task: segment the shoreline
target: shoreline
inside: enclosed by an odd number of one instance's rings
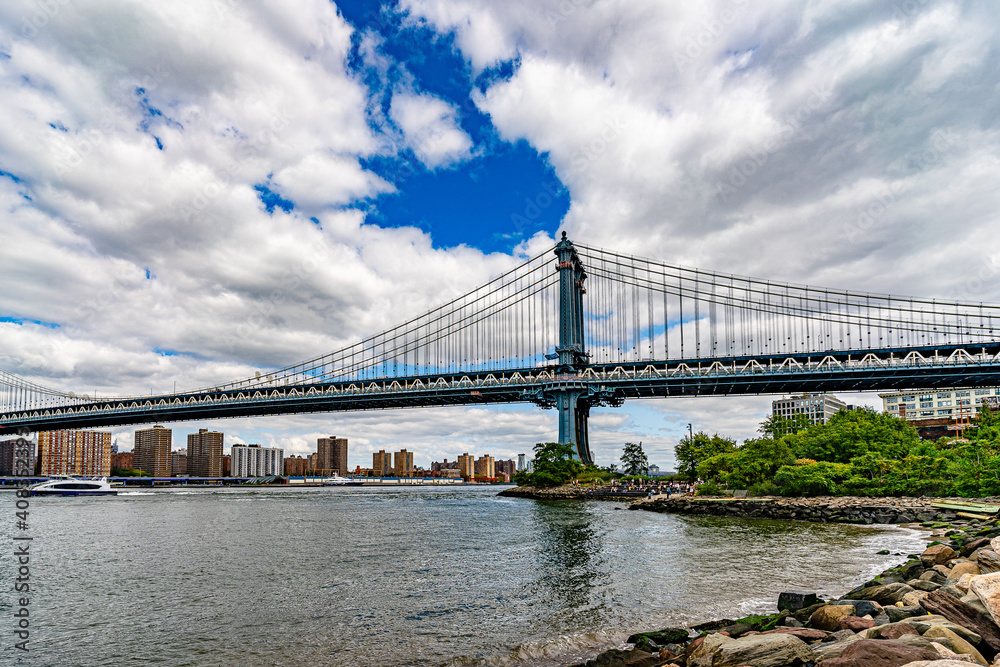
[[[658,496],[651,499],[616,498],[628,503],[628,510],[748,519],[794,520],[821,523],[898,526],[924,532],[929,547],[834,599],[821,598],[811,591],[785,591],[778,597],[775,614],[713,620],[688,627],[637,630],[625,640],[626,648],[611,648],[571,667],[737,667],[743,665],[845,667],[881,664],[953,667],[972,664],[1000,665],[1000,628],[993,618],[1000,618],[1000,521],[998,515],[964,511],[960,505],[975,502],[967,499],[831,497],[734,499],[730,497]],[[531,488],[521,487],[500,492],[502,496],[549,500],[599,500],[582,487]]]

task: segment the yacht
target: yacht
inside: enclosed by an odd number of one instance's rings
[[[82,478],[70,476],[54,476],[44,482],[27,487],[31,496],[44,495],[74,496],[79,495],[117,495],[117,491],[113,489],[106,477],[94,478]]]
[[[359,486],[363,485],[364,481],[341,477],[335,472],[332,477],[325,478],[322,485],[327,486]]]

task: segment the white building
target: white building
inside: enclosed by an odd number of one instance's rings
[[[880,393],[879,396],[883,401],[884,412],[895,414],[906,420],[913,421],[932,419],[957,419],[963,417],[973,418],[977,414],[979,407],[986,403],[995,408],[1000,404],[1000,388],[957,388],[953,389],[915,390],[903,392]]]
[[[832,395],[822,394],[805,394],[772,401],[772,415],[790,418],[798,414],[804,414],[808,419],[810,424],[826,424],[839,410],[848,408],[847,404]]]
[[[518,454],[517,465],[516,471],[524,471],[526,467],[526,454]]]
[[[230,473],[232,477],[260,477],[272,475],[283,475],[283,448],[266,448],[256,444],[250,445],[233,445],[231,449],[231,464]]]

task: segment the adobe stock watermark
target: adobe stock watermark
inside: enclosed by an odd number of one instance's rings
[[[278,140],[278,133],[290,125],[295,116],[283,108],[270,118],[266,126],[242,142],[235,151],[235,157],[221,169],[214,172],[211,179],[207,180],[197,191],[190,201],[180,206],[175,212],[186,221],[195,221],[203,219],[205,212],[233,181],[233,179],[241,174],[249,161],[256,157],[261,149]]]
[[[130,97],[127,101],[120,99],[112,103],[110,108],[106,110],[99,125],[74,135],[69,138],[60,133],[56,143],[59,154],[55,161],[55,172],[57,176],[63,176],[79,167],[99,147],[107,141],[116,128],[115,119],[125,117],[129,114],[133,101]],[[164,77],[164,70],[157,64],[145,68],[142,75],[132,87],[133,93],[141,89],[145,94],[156,89]]]
[[[949,298],[957,302],[975,301],[977,297],[981,297],[987,285],[996,282],[996,278],[1000,273],[1000,261],[995,257],[989,257],[982,260],[972,275],[950,291]]]
[[[851,243],[857,243],[869,232],[883,222],[890,208],[905,189],[903,182],[897,180],[887,185],[868,202],[857,209],[857,218],[852,222],[845,222],[843,228],[844,234]],[[932,136],[927,149],[908,155],[906,159],[907,166],[920,172],[940,165],[943,155],[954,147],[959,136],[948,130],[937,130]]]
[[[22,17],[16,37],[25,40],[31,40],[54,19],[72,0],[37,0],[34,4],[35,9],[29,14]]]
[[[728,27],[736,22],[742,10],[750,4],[748,0],[730,0],[730,6],[720,11],[715,17],[701,21],[695,34],[689,35],[682,49],[673,52],[672,59],[678,71],[682,73],[704,55],[709,47],[724,34]]]
[[[14,649],[28,652],[31,629],[31,546],[33,538],[30,534],[30,492],[27,488],[17,490],[13,520],[15,532],[12,538],[12,551],[14,562],[14,573],[13,590],[15,594],[13,609],[13,634],[15,638]]]
[[[760,145],[747,151],[730,170],[725,179],[717,181],[716,190],[720,201],[725,202],[740,189],[745,186],[786,142],[791,136],[799,132],[810,117],[827,103],[833,95],[834,89],[831,82],[820,85],[810,85],[810,95],[794,111],[785,115],[779,131]]]

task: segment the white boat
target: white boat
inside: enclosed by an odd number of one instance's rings
[[[113,489],[106,477],[94,478],[84,478],[62,475],[53,477],[43,482],[27,487],[31,496],[46,495],[70,496],[83,495],[117,495],[117,491]]]
[[[325,478],[323,482],[323,486],[359,486],[363,485],[363,481],[349,478],[340,477],[336,472],[332,477]]]

